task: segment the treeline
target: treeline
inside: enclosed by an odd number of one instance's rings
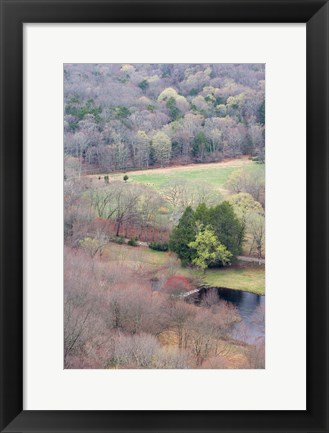
[[[260,160],[264,161],[265,123],[265,97],[264,90],[265,68],[262,64],[67,64],[64,67],[64,143],[66,155],[72,158],[66,162],[80,171],[88,166],[90,170],[107,171],[122,170],[180,163],[218,161],[225,157],[236,157],[243,154],[253,155]]]

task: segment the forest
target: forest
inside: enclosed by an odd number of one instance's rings
[[[64,368],[265,368],[265,64],[64,64]]]
[[[263,161],[265,137],[265,67],[261,64],[224,64],[204,65],[168,64],[156,65],[84,64],[64,65],[64,145],[66,158],[73,157],[71,164],[80,163],[85,172],[104,172],[199,162],[220,161],[225,158],[233,158],[243,155],[251,155]]]

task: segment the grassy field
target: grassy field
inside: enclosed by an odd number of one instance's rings
[[[166,173],[154,173],[150,172],[149,174],[134,175],[130,176],[133,181],[146,184],[152,185],[154,188],[159,189],[168,182],[174,179],[176,180],[179,179],[185,180],[196,183],[200,182],[207,182],[210,186],[215,187],[221,187],[225,183],[229,176],[237,168],[229,167],[224,167],[220,169],[218,168],[211,168],[189,171],[181,171]]]
[[[161,267],[169,265],[169,261],[172,262],[179,263],[178,259],[174,255],[169,253],[165,253],[153,250],[146,247],[135,247],[124,244],[121,245],[111,242],[103,249],[102,257],[106,260],[122,262],[128,263],[133,262],[133,263],[142,265],[142,264],[155,270]]]
[[[265,295],[265,271],[264,266],[255,265],[257,266],[241,268],[228,268],[212,270],[208,270],[205,277],[206,284],[215,287],[222,287],[246,291],[261,295]]]
[[[205,275],[198,270],[187,268],[181,268],[177,273],[189,277],[199,277],[202,281],[203,284],[213,287],[229,288],[230,289],[246,291],[261,295],[265,295],[265,267],[257,265],[253,266],[239,267],[235,266],[217,269],[208,269]]]
[[[194,164],[183,166],[157,168],[145,170],[126,172],[129,177],[128,182],[134,182],[144,184],[159,189],[169,182],[174,179],[185,180],[192,183],[199,184],[200,182],[208,184],[210,188],[224,190],[223,186],[232,172],[244,168],[251,171],[256,171],[261,169],[260,165],[250,160],[246,157],[221,162],[202,164]],[[122,180],[124,173],[114,173],[109,175],[110,179],[118,179]],[[90,178],[98,179],[99,175],[91,175]],[[100,175],[102,183],[104,174]]]
[[[140,174],[135,173],[128,176],[132,181],[152,186],[156,189],[159,189],[167,183],[174,179],[183,180],[198,184],[201,182],[208,184],[210,188],[219,189],[223,189],[223,186],[231,174],[233,172],[241,168],[242,166],[249,170],[255,171],[261,168],[259,165],[251,161],[242,160],[243,164],[236,163],[236,165],[231,165],[215,166],[207,165],[203,168],[195,168],[188,170],[181,170],[179,166],[175,169],[159,171],[155,170],[151,170],[147,173],[144,172]]]
[[[219,287],[247,291],[261,295],[265,295],[265,270],[264,266],[249,266],[239,267],[235,266],[224,268],[207,270],[205,276],[198,270],[190,268],[182,268],[179,261],[174,253],[154,251],[146,247],[133,247],[126,245],[119,245],[111,242],[103,251],[103,260],[116,261],[124,263],[129,268],[140,274],[146,274],[150,277],[160,277],[164,275],[181,275],[195,279],[196,278],[200,279],[203,283],[213,287]]]

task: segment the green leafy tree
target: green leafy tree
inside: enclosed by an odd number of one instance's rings
[[[191,207],[187,207],[184,213],[180,219],[178,224],[172,232],[169,243],[169,249],[175,252],[181,260],[184,267],[189,263],[191,263],[195,256],[195,251],[189,247],[189,243],[195,239],[196,231],[196,224],[194,212]]]
[[[173,88],[171,87],[167,87],[169,88],[164,89],[161,93],[158,98],[158,101],[166,101],[171,98],[176,99],[178,95],[177,91]]]
[[[208,226],[204,229],[202,225],[201,228],[194,241],[190,242],[187,246],[196,251],[196,255],[191,262],[204,271],[211,265],[217,264],[219,262],[224,266],[230,263],[232,256],[232,254],[218,239],[215,232]]]
[[[230,196],[228,200],[232,205],[234,209],[235,213],[238,217],[245,228],[247,226],[248,216],[252,213],[256,213],[262,216],[265,214],[264,210],[260,203],[255,200],[250,194],[241,192],[237,194]]]
[[[152,144],[156,161],[162,165],[160,166],[162,166],[170,161],[172,145],[171,140],[168,136],[168,135],[161,131],[158,131],[154,136],[152,142]]]
[[[253,211],[248,214],[247,224],[252,238],[252,244],[250,250],[250,255],[254,251],[256,251],[258,259],[261,259],[264,252],[265,236],[265,220],[264,216],[259,213]]]

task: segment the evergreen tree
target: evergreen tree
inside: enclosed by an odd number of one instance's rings
[[[219,205],[213,208],[209,208],[209,212],[206,223],[209,223],[215,232],[217,236],[219,241],[235,256],[240,255],[244,236],[244,228],[234,212],[233,206],[229,202],[225,201]]]
[[[258,120],[261,125],[265,125],[265,99],[260,106],[258,112]]]
[[[176,104],[176,102],[175,98],[171,97],[170,97],[167,102],[166,105],[168,109],[169,113],[170,117],[171,115],[172,120],[177,120],[180,116],[181,118],[181,113]]]
[[[218,242],[226,248],[230,254],[230,259],[235,257],[241,253],[242,244],[244,239],[244,226],[237,217],[234,212],[233,206],[226,201],[217,206],[208,208],[204,203],[201,203],[194,212],[189,206],[185,211],[179,222],[178,226],[172,231],[170,242],[170,249],[176,252],[183,264],[194,263],[197,256],[197,251],[192,248],[192,244],[196,239],[205,226],[214,233]],[[219,260],[215,263],[214,259],[207,264],[211,265],[224,265],[224,260]]]
[[[178,224],[172,232],[169,243],[170,250],[175,252],[181,260],[183,267],[192,262],[195,257],[195,251],[187,245],[194,240],[196,235],[196,222],[194,212],[191,207],[187,207],[184,213],[180,219]]]
[[[209,213],[209,209],[206,205],[205,203],[200,203],[196,209],[195,212],[195,220],[205,225],[209,225],[210,224]]]

